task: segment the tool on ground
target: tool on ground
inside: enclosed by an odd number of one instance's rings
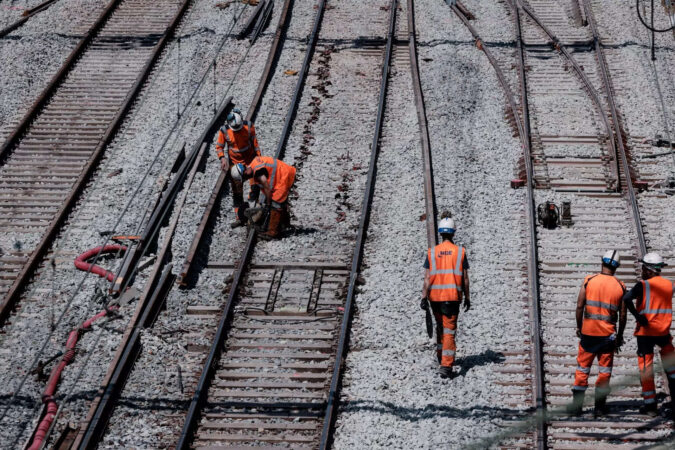
[[[553,202],[547,201],[547,202],[540,204],[537,209],[538,213],[538,220],[541,225],[545,228],[550,229],[554,229],[560,225],[560,212],[557,206]]]

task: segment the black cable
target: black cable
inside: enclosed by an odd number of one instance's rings
[[[643,18],[641,14],[640,15],[639,2],[641,0],[636,0],[636,8],[638,17],[642,24],[649,30],[653,32],[664,33],[669,32],[673,30],[675,30],[675,25],[674,25],[667,29],[661,30],[654,28],[646,23]]]

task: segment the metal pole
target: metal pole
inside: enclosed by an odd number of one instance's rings
[[[651,0],[651,57],[652,61],[656,61],[655,50],[655,39],[654,18],[654,0]]]

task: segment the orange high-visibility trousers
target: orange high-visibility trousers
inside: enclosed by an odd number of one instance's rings
[[[599,373],[596,382],[596,388],[608,389],[612,371],[614,354],[613,351],[593,353],[587,351],[579,344],[578,348],[577,365],[573,389],[579,391],[585,391],[588,386],[588,379],[594,359],[598,357]]]
[[[452,367],[454,363],[456,349],[455,336],[457,325],[458,315],[452,315],[450,316],[439,313],[441,312],[434,311],[436,323],[437,349],[437,355],[441,366],[448,367]]]
[[[654,379],[654,371],[653,367],[654,353],[642,353],[638,349],[638,361],[643,400],[645,404],[656,403],[656,390]],[[670,383],[675,377],[675,362],[672,360],[675,359],[675,348],[672,344],[672,342],[668,342],[667,344],[660,348],[660,353],[662,362]],[[671,396],[674,394],[671,391]]]

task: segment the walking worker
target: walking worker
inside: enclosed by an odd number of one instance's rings
[[[241,163],[247,165],[257,156],[261,155],[256,135],[254,124],[243,119],[241,111],[235,107],[227,116],[226,124],[221,127],[218,133],[215,147],[217,155],[220,160],[222,170],[227,172],[230,168],[230,166]],[[231,229],[244,225],[243,209],[243,183],[231,177],[230,177],[233,199],[233,203],[235,215],[235,220],[231,224]],[[252,188],[251,193],[255,195],[252,182]],[[224,150],[227,145],[227,158]]]
[[[269,224],[266,232],[259,235],[264,239],[271,239],[278,238],[282,228],[289,225],[288,200],[288,194],[295,180],[296,168],[280,160],[267,156],[256,156],[248,166],[241,163],[234,165],[231,171],[232,178],[240,181],[250,179],[255,184],[261,188],[265,199],[261,201],[264,205],[264,215],[269,218]],[[257,201],[257,197],[252,200]]]
[[[638,363],[644,404],[640,409],[641,413],[653,416],[657,415],[657,404],[653,370],[654,350],[655,345],[660,347],[661,359],[667,376],[671,398],[671,414],[675,417],[673,396],[675,387],[675,354],[670,331],[672,316],[673,283],[660,275],[662,268],[666,266],[661,256],[656,253],[647,253],[640,261],[642,265],[642,280],[623,296],[623,301],[634,316],[637,323],[635,333],[637,340]],[[637,299],[637,305],[633,305],[633,299]]]
[[[588,379],[594,359],[598,358],[599,372],[596,382],[594,415],[598,417],[607,414],[606,400],[610,390],[609,386],[613,365],[614,354],[622,345],[627,316],[626,309],[621,300],[626,290],[625,284],[613,276],[620,265],[620,256],[616,250],[610,250],[602,256],[601,272],[586,276],[578,295],[576,311],[577,335],[580,339],[578,348],[577,365],[573,389],[573,403],[566,408],[568,412],[575,415],[581,415],[585,392],[588,386]],[[616,328],[617,314],[619,323],[618,332]]]
[[[428,249],[424,264],[425,271],[421,306],[425,311],[428,307],[427,298],[431,304],[431,308],[436,321],[437,349],[437,357],[440,364],[439,372],[442,378],[451,378],[455,376],[452,369],[455,359],[456,346],[455,337],[460,306],[463,300],[465,313],[470,309],[469,266],[465,248],[454,244],[453,240],[456,229],[453,218],[446,217],[441,219],[438,230],[442,239],[442,243]]]

